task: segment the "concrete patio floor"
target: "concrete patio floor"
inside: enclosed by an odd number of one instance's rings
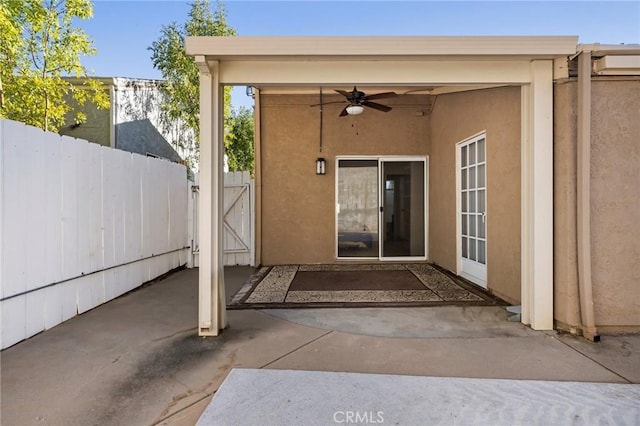
[[[203,339],[197,336],[197,270],[184,270],[101,306],[1,352],[0,424],[5,425],[57,424],[65,425],[114,424],[140,425],[157,424],[191,425],[195,423],[230,370],[234,368],[305,370],[454,377],[624,383],[640,383],[640,335],[604,336],[598,345],[581,338],[549,332],[536,332],[520,324],[506,322],[507,314],[498,307],[373,309],[228,311],[230,326],[220,337]],[[234,293],[251,273],[252,268],[230,268],[225,271],[228,298]]]

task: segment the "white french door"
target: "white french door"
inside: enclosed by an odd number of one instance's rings
[[[458,233],[457,237],[458,255],[458,274],[487,289],[487,228],[486,155],[486,135],[482,133],[457,144],[457,182],[458,194],[457,199]]]

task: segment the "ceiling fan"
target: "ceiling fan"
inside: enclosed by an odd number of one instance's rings
[[[348,115],[355,115],[359,114],[363,111],[363,107],[369,107],[384,112],[389,112],[392,108],[388,106],[375,102],[371,102],[371,100],[390,98],[398,96],[395,92],[387,92],[370,95],[366,95],[363,91],[359,91],[355,85],[353,90],[349,92],[342,90],[334,90],[338,93],[345,97],[347,100],[339,101],[335,101],[312,105],[313,106],[346,102],[349,104],[340,112],[339,116],[342,117]]]

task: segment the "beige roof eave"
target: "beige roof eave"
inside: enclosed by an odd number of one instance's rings
[[[282,58],[294,59],[304,57],[326,58],[349,57],[355,59],[361,57],[373,58],[396,57],[416,58],[435,57],[475,57],[480,56],[495,57],[510,56],[544,58],[551,58],[571,55],[576,52],[578,36],[408,36],[332,37],[279,37],[229,36],[227,37],[186,37],[185,46],[187,54],[193,56],[203,56],[210,60],[252,60]]]

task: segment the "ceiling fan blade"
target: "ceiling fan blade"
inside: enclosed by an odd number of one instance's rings
[[[341,112],[339,115],[339,117],[342,117],[348,115],[347,108],[351,105],[347,105]]]
[[[310,105],[310,107],[320,106],[330,104],[345,103],[346,101],[344,100],[340,100],[342,101],[334,101],[321,103]]]
[[[351,93],[343,90],[338,90],[340,89],[334,91],[344,96],[345,97],[349,98],[351,95]]]
[[[363,98],[364,101],[379,99],[390,98],[399,96],[394,92],[385,92],[383,93],[376,94],[370,95],[368,95]]]
[[[365,101],[361,103],[363,105],[380,111],[387,112],[393,109],[392,108],[388,106],[377,103],[367,101]]]

